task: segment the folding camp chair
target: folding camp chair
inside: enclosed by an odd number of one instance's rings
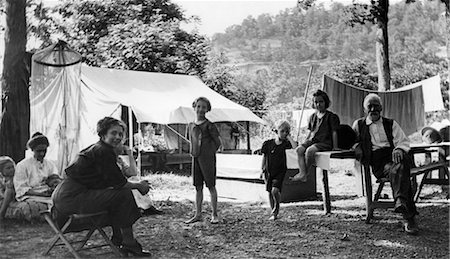
[[[117,247],[110,240],[102,228],[107,226],[98,224],[99,220],[107,215],[106,211],[90,214],[71,214],[60,228],[53,218],[51,211],[40,212],[56,234],[50,243],[49,248],[42,254],[47,256],[55,246],[65,245],[74,256],[76,259],[81,258],[78,251],[108,246],[110,247],[116,256],[121,257],[122,255]],[[98,245],[86,245],[86,244],[96,230],[100,233],[106,243]],[[69,241],[66,234],[71,233],[82,232],[87,231],[86,236],[80,240]],[[73,245],[79,243],[80,245],[75,249]],[[57,243],[60,239],[62,242]]]

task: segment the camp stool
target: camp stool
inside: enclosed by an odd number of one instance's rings
[[[51,210],[40,212],[56,234],[51,241],[47,250],[42,254],[47,256],[54,247],[65,245],[69,251],[73,254],[76,259],[81,258],[78,251],[91,249],[109,246],[117,257],[122,257],[122,255],[117,247],[110,240],[105,232],[102,228],[107,226],[99,226],[96,222],[96,220],[108,214],[105,210],[97,213],[87,214],[71,214],[60,229],[53,218]],[[89,240],[96,230],[100,233],[106,243],[98,245],[86,245]],[[71,233],[84,232],[82,231],[87,231],[87,233],[83,239],[79,240],[69,241],[66,234]],[[79,246],[75,249],[73,244],[79,244]],[[57,243],[60,239],[62,242]]]

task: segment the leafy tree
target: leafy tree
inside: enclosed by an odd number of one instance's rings
[[[191,74],[199,75],[203,73],[207,58],[208,42],[204,37],[194,33],[188,33],[180,28],[180,22],[189,22],[192,18],[185,18],[179,6],[168,0],[109,0],[105,1],[93,0],[84,0],[80,1],[70,0],[59,5],[43,11],[47,17],[51,17],[50,26],[41,29],[37,36],[47,44],[52,35],[62,35],[71,46],[82,54],[85,62],[93,66],[106,66],[114,68],[161,72]]]
[[[356,24],[374,23],[377,27],[375,46],[378,76],[378,91],[390,90],[390,82],[391,78],[390,73],[389,58],[388,23],[389,0],[371,0],[369,4],[353,3],[347,10],[348,18],[348,22],[352,27]]]
[[[26,0],[5,0],[6,25],[5,36],[5,49],[3,65],[2,86],[2,113],[0,125],[0,154],[11,156],[15,161],[19,161],[24,158],[25,154],[24,150],[29,136],[29,95],[28,91],[29,73],[29,61],[30,57],[26,52],[26,23],[25,12]]]
[[[359,87],[373,90],[377,89],[376,77],[370,73],[367,67],[367,62],[362,59],[346,59],[342,60],[334,61],[327,65],[327,69],[324,73],[328,75],[340,79],[342,82]]]
[[[241,84],[244,80],[233,74],[237,70],[233,67],[225,65],[227,58],[223,53],[216,54],[212,53],[204,74],[202,79],[209,87],[222,95],[248,108],[256,113],[257,115],[262,116],[262,112],[265,108],[264,104],[266,96],[264,91],[261,88],[254,84]],[[245,80],[252,80],[249,78],[245,78]]]

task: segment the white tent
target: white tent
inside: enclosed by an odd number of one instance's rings
[[[59,169],[63,170],[81,149],[98,140],[96,133],[96,122],[106,116],[120,118],[121,110],[121,105],[130,107],[139,122],[149,122],[163,124],[188,123],[195,119],[192,103],[196,97],[204,96],[211,101],[212,111],[207,114],[208,119],[214,122],[223,121],[249,121],[263,123],[263,120],[258,117],[247,108],[235,103],[212,90],[198,78],[194,76],[132,71],[81,66],[81,84],[75,79],[77,71],[64,70],[44,89],[34,98],[30,101],[31,107],[30,134],[38,131],[47,136],[51,144],[47,153],[47,158],[56,161]],[[67,128],[71,129],[71,134],[67,134]]]
[[[82,66],[82,83],[86,86],[94,88],[110,98],[110,100],[115,100],[123,105],[131,107],[136,117],[139,122],[149,122],[161,124],[168,124],[187,123],[191,122],[196,118],[192,106],[193,101],[198,97],[203,96],[209,99],[212,105],[212,110],[207,115],[208,119],[214,122],[223,121],[249,121],[263,123],[263,120],[257,116],[248,109],[222,96],[205,85],[198,77],[194,76],[134,71],[90,67]]]

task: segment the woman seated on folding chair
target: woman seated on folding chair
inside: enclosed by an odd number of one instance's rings
[[[107,116],[97,123],[97,132],[100,138],[98,142],[81,151],[75,161],[65,170],[67,177],[56,189],[53,195],[54,212],[57,222],[63,222],[70,214],[86,214],[107,211],[109,217],[106,224],[111,224],[113,231],[112,242],[116,245],[121,247],[123,252],[141,256],[150,255],[148,251],[143,250],[141,246],[134,237],[132,226],[141,215],[132,194],[132,190],[136,188],[142,195],[149,192],[149,184],[144,181],[133,183],[127,181],[117,164],[117,155],[114,150],[122,145],[123,137],[126,131],[126,125],[121,121]]]
[[[28,142],[27,147],[32,150],[33,156],[24,159],[17,164],[13,180],[17,203],[13,217],[16,218],[30,220],[41,220],[40,211],[47,210],[50,205],[51,207],[51,199],[50,197],[54,189],[48,185],[48,179],[60,179],[56,166],[50,161],[45,158],[49,144],[47,137],[37,131]]]

